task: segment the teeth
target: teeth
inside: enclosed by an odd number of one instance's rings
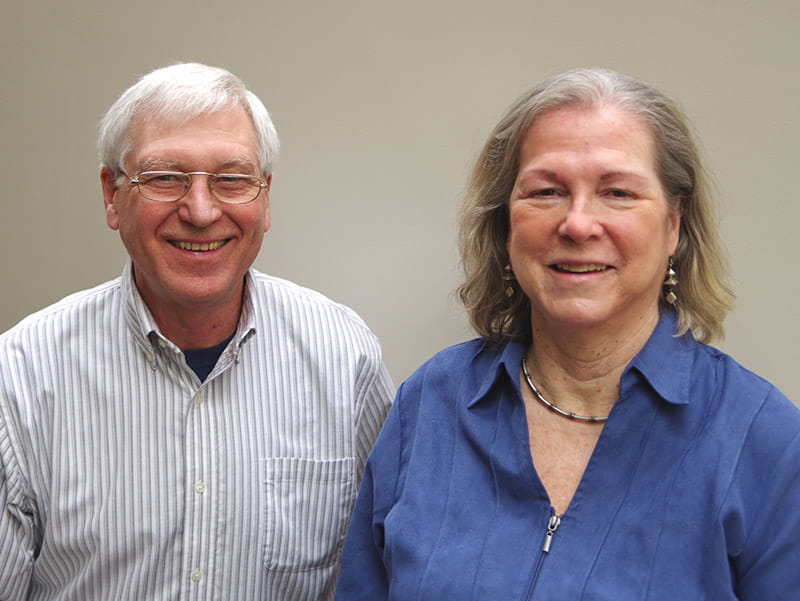
[[[226,240],[207,243],[193,243],[181,241],[173,241],[172,244],[178,248],[183,250],[200,251],[216,250],[225,244]]]
[[[586,273],[591,272],[604,271],[608,267],[605,265],[597,264],[575,265],[568,265],[558,264],[554,266],[560,271],[575,273]]]

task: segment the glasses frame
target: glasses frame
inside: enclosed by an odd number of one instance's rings
[[[129,176],[123,169],[122,173],[128,178],[130,184],[136,187],[142,197],[149,201],[161,203],[172,203],[177,202],[186,196],[189,192],[193,184],[193,175],[204,175],[208,176],[207,185],[210,192],[219,202],[230,205],[241,205],[248,204],[256,200],[263,189],[268,189],[268,184],[258,176],[246,174],[228,173],[221,173],[219,174],[201,171],[191,172],[165,171],[143,171],[138,173],[133,177]],[[183,194],[173,200],[154,199],[146,195],[142,190],[140,184],[140,178],[146,175],[164,175],[185,176],[188,185],[186,185]],[[258,181],[258,190],[251,199],[239,202],[234,202],[220,198],[216,193],[213,182],[216,178],[232,176],[242,178],[247,178]]]

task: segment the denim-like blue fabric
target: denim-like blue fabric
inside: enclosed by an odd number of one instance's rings
[[[532,599],[539,601],[728,601],[787,601],[800,599],[800,411],[772,385],[738,365],[730,357],[687,336],[674,337],[675,317],[669,312],[622,375],[620,394],[572,501],[552,539],[549,554],[542,551],[552,506],[531,462],[526,419],[518,382],[523,347],[513,342],[497,350],[478,339],[452,347],[436,355],[405,382],[369,460],[346,543],[336,600],[506,601]]]

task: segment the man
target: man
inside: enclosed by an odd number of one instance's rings
[[[31,316],[0,337],[0,600],[311,600],[332,598],[341,546],[366,457],[386,415],[393,392],[375,337],[353,312],[311,291],[251,269],[269,225],[269,193],[278,137],[263,104],[230,72],[197,64],[181,64],[153,71],[121,95],[103,119],[100,130],[101,180],[108,226],[118,231],[130,257],[121,278],[71,296]]]

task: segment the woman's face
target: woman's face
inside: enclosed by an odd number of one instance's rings
[[[618,107],[609,105],[597,107],[564,107],[545,113],[532,124],[522,141],[519,170],[509,201],[510,231],[507,243],[511,264],[521,288],[530,300],[534,329],[605,328],[615,332],[630,332],[629,328],[653,326],[658,318],[658,300],[670,256],[678,243],[680,215],[669,207],[655,165],[655,149],[651,134],[643,121]]]

